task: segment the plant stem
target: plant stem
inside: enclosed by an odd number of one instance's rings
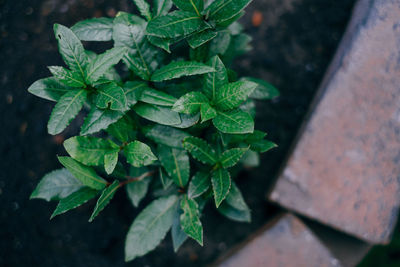
[[[148,172],[142,174],[142,175],[135,177],[126,176],[127,180],[119,184],[119,187],[122,187],[128,184],[133,182],[137,182],[142,180],[147,177],[151,176],[156,172],[154,171],[150,171]]]

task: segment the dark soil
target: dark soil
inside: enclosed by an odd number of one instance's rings
[[[56,204],[37,200],[29,201],[29,196],[41,177],[48,172],[59,167],[55,154],[63,154],[62,136],[54,137],[47,134],[46,125],[53,103],[39,99],[27,93],[28,86],[37,79],[49,76],[46,66],[62,64],[52,32],[52,24],[56,22],[70,26],[79,20],[95,16],[114,16],[117,10],[134,11],[131,0],[67,0],[0,0],[0,116],[1,120],[0,143],[1,154],[0,171],[0,266],[56,266],[79,267],[124,266],[124,239],[130,224],[137,213],[121,191],[112,202],[93,223],[86,222],[95,202],[49,221],[50,215]],[[277,212],[278,208],[267,203],[265,195],[286,155],[344,31],[354,3],[349,0],[328,1],[314,0],[256,0],[247,10],[247,14],[242,20],[248,32],[254,39],[252,52],[236,61],[234,68],[241,75],[249,75],[267,80],[276,85],[281,91],[281,97],[273,102],[259,106],[258,128],[269,132],[269,138],[279,144],[279,148],[262,156],[262,168],[242,174],[238,182],[253,213],[252,224],[235,223],[223,218],[209,205],[202,219],[205,232],[205,245],[203,249],[190,240],[183,246],[177,255],[173,254],[170,236],[153,252],[142,258],[134,261],[125,266],[203,266],[212,262],[234,245],[240,242],[265,223]],[[262,12],[264,19],[260,27],[251,26],[251,17],[255,10]],[[74,134],[74,127],[70,127],[65,137]]]

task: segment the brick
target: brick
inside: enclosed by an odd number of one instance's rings
[[[374,0],[360,0],[357,5],[351,23],[332,64],[323,81],[308,121],[304,126],[301,134],[269,198],[284,207],[371,243],[379,243],[384,244],[389,242],[396,222],[400,201],[400,11],[400,1]]]

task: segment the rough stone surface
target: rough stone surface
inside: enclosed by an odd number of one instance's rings
[[[215,266],[224,267],[258,267],[262,266],[275,267],[289,267],[293,266],[300,267],[315,267],[342,266],[337,258],[332,255],[318,239],[299,219],[292,215],[286,214],[272,224],[268,225],[262,229],[251,239],[243,246],[237,249]]]
[[[326,224],[371,243],[387,243],[390,239],[397,217],[400,200],[400,2],[391,0],[361,0],[357,5],[354,17],[323,83],[308,121],[274,189],[270,195],[270,199],[289,209]]]

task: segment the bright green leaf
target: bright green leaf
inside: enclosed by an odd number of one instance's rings
[[[80,40],[85,41],[110,41],[112,38],[113,19],[109,18],[102,17],[100,18],[94,18],[81,21],[72,26],[71,29]]]
[[[228,195],[231,185],[231,180],[229,172],[227,170],[220,168],[213,172],[211,180],[214,194],[215,203],[217,208],[219,207],[222,202],[226,197]]]
[[[187,198],[187,195],[184,195],[181,201],[181,209],[184,211],[180,218],[181,225],[184,232],[189,236],[195,240],[203,247],[203,230],[202,225],[199,218],[199,210],[198,205],[195,200]]]
[[[115,180],[115,181],[102,191],[102,193],[99,198],[97,202],[94,210],[89,220],[89,222],[92,222],[97,215],[105,208],[114,196],[116,192],[120,186],[118,180]]]
[[[207,142],[202,139],[195,137],[188,137],[184,139],[183,147],[194,157],[194,158],[205,164],[209,164],[211,165],[217,163],[218,158],[214,150]]]
[[[218,34],[214,31],[210,30],[207,30],[197,33],[194,34],[187,39],[189,46],[193,49],[195,49],[210,41],[216,37],[217,35]],[[186,0],[182,0],[184,1]]]
[[[186,151],[176,149],[161,145],[159,145],[158,150],[158,154],[161,164],[164,168],[169,176],[172,178],[177,185],[183,188],[188,183],[190,172],[189,158]]]
[[[158,105],[163,106],[173,106],[174,104],[177,100],[176,98],[164,92],[150,88],[147,88],[143,90],[141,95],[140,96],[139,101],[150,104]]]
[[[152,153],[151,148],[147,145],[141,142],[138,141],[134,141],[130,143],[124,148],[124,155],[126,156],[128,164],[129,163],[135,167],[140,167],[149,165],[153,163],[153,162],[157,160],[157,157]]]
[[[204,103],[202,104],[201,105],[200,111],[201,113],[201,121],[202,123],[211,119],[215,118],[217,115],[217,111],[208,103]]]
[[[218,112],[218,116],[213,119],[213,123],[216,128],[223,133],[237,134],[241,134],[252,133],[254,130],[254,121],[250,114],[240,110],[235,110],[227,112]]]
[[[209,174],[204,172],[197,172],[194,176],[189,184],[188,193],[188,197],[192,199],[198,197],[204,193],[208,190],[211,184],[210,181]]]
[[[252,82],[240,81],[239,82],[235,82],[223,85],[221,88],[217,89],[215,98],[214,103],[219,110],[230,110],[237,107],[248,98],[248,97],[254,90],[258,85]]]
[[[200,92],[194,92],[196,91],[188,93],[177,100],[173,106],[172,110],[178,112],[188,114],[193,114],[199,112],[201,105],[205,103],[209,103],[207,97]]]
[[[204,7],[204,0],[173,0],[173,3],[180,9],[184,11],[188,11],[196,14],[200,17]]]
[[[207,14],[210,19],[214,20],[218,23],[220,23],[230,19],[231,18],[235,16],[243,10],[252,0],[215,0],[213,3],[204,10],[203,14]]]
[[[106,130],[108,134],[109,134],[118,140],[122,142],[127,142],[131,141],[135,138],[136,134],[136,127],[135,123],[131,118],[129,115],[126,115],[120,119],[115,123],[111,124]]]
[[[146,36],[148,40],[151,44],[164,50],[169,53],[171,53],[170,48],[171,42],[172,44],[172,39],[166,38],[162,38],[154,36],[146,35],[148,36]]]
[[[267,100],[275,98],[279,96],[280,94],[277,88],[265,81],[258,79],[249,77],[246,77],[241,79],[253,82],[257,84],[258,85],[250,96],[250,98],[261,100]]]
[[[224,85],[228,83],[228,80],[227,71],[223,63],[219,57],[215,56],[209,60],[207,64],[214,68],[215,68],[216,72],[212,72],[205,75],[204,76],[204,84],[203,91],[210,100],[214,100],[216,97],[217,91]]]
[[[178,78],[186,76],[198,75],[216,71],[214,68],[199,62],[191,61],[176,61],[178,62],[173,62],[159,69],[154,72],[151,78],[152,81],[157,82]]]
[[[249,149],[247,148],[234,148],[224,151],[224,153],[220,156],[219,161],[220,163],[223,168],[228,168],[232,167],[237,164],[242,157],[246,152]]]
[[[133,1],[137,7],[141,15],[147,19],[147,20],[151,20],[152,16],[150,12],[150,7],[148,3],[144,0],[133,0]]]
[[[241,222],[250,222],[251,220],[251,213],[249,208],[245,202],[241,193],[239,189],[233,181],[232,184],[230,191],[225,200],[218,209],[218,211],[230,219]]]
[[[134,111],[140,116],[148,120],[164,125],[174,125],[182,123],[180,118],[179,113],[175,112],[168,108],[158,106],[144,103],[137,103],[133,108]]]
[[[124,113],[116,111],[110,110],[104,110],[93,107],[92,109],[84,121],[80,131],[81,136],[82,135],[86,135],[96,133],[102,130],[105,130],[110,124],[114,123],[123,117]]]
[[[80,88],[81,87],[85,87],[85,84],[81,74],[78,72],[74,72],[60,66],[49,66],[48,68],[55,78],[56,78],[61,82],[66,85],[72,87],[76,87]]]
[[[57,101],[65,94],[73,89],[60,83],[59,81],[52,77],[48,78],[41,79],[35,82],[28,88],[28,92],[38,97],[52,101]]]
[[[182,149],[183,147],[182,143],[184,138],[189,136],[191,135],[183,131],[171,127],[160,125],[152,125],[154,126],[149,126],[142,129],[144,133],[145,136],[150,139],[156,143],[176,148],[178,148]]]
[[[112,174],[114,170],[117,165],[118,161],[118,155],[119,155],[117,151],[116,152],[110,153],[105,155],[104,158],[104,168],[106,172],[108,175]]]
[[[142,93],[142,91],[150,87],[148,87],[147,83],[143,82],[135,81],[129,81],[125,83],[123,89],[124,89],[127,100],[127,103],[129,107],[134,106],[132,105],[136,104]]]
[[[154,0],[153,3],[154,1],[153,17],[163,16],[169,12],[172,6],[172,0]]]
[[[95,100],[94,100],[97,107],[101,109],[106,109],[108,108],[112,110],[118,111],[122,111],[126,110],[127,106],[127,100],[125,95],[125,91],[119,86],[116,83],[113,82],[109,83],[98,86],[95,96]]]

